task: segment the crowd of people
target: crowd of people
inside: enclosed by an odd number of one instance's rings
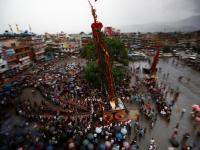
[[[169,72],[165,73],[166,72],[162,72],[162,68],[157,69],[160,75],[159,75],[162,79],[159,81],[156,76],[140,75],[141,73],[140,64],[139,67],[135,66],[137,67],[132,66],[130,70],[133,70],[131,74],[135,76],[135,85],[132,86],[133,92],[131,98],[130,96],[130,100],[132,103],[134,102],[138,104],[140,110],[140,114],[149,120],[150,126],[149,124],[150,129],[152,129],[156,123],[158,114],[159,114],[160,117],[165,118],[169,123],[170,121],[173,108],[179,97],[180,92],[178,87],[174,88],[170,86],[165,84],[162,80],[168,80],[169,76],[170,76]],[[177,131],[174,131],[171,137],[169,137],[171,145],[175,147],[178,142],[178,146],[185,150],[192,149],[196,149],[197,145],[193,142],[188,144],[187,140],[190,137],[188,132],[187,131],[184,135],[183,133],[183,138],[180,143],[177,140]],[[192,79],[181,76],[178,77],[178,82],[183,82],[183,79],[185,79],[187,84]],[[148,91],[142,92],[138,89],[138,84],[141,90],[142,89],[141,87],[145,85]],[[187,109],[183,108],[181,112],[180,118],[182,118]],[[138,77],[139,76],[143,76],[144,78],[143,79]],[[150,146],[149,149],[151,149],[155,146]]]
[[[17,97],[12,103],[15,107],[16,115],[24,119],[26,121],[21,125],[24,130],[24,132],[19,133],[14,131],[13,133],[4,133],[5,138],[1,140],[1,149],[55,149],[59,148],[64,149],[86,149],[90,150],[98,148],[103,150],[106,149],[129,149],[131,148],[137,150],[139,146],[134,142],[128,142],[128,133],[130,133],[131,122],[126,122],[106,124],[102,119],[102,114],[98,112],[104,110],[108,110],[110,106],[108,101],[102,97],[102,92],[98,89],[92,89],[86,81],[82,80],[80,76],[83,69],[79,63],[65,63],[59,64],[59,62],[48,62],[50,63],[45,63],[34,66],[33,69],[25,74],[22,82],[11,88],[10,92],[14,94],[11,98],[9,93],[8,95],[10,99]],[[27,98],[21,99],[19,96],[24,88],[32,89],[32,93],[33,97],[39,91],[45,100],[40,100],[42,101]],[[123,100],[128,96],[128,92],[123,88],[119,88],[118,91]],[[30,130],[25,130],[30,128],[35,128]],[[14,89],[18,87],[18,91]],[[4,103],[1,104],[2,108]]]
[[[58,59],[52,62],[46,62],[33,66],[33,69],[17,79],[10,85],[5,86],[1,94],[1,106],[2,110],[7,109],[7,107],[13,107],[16,109],[13,110],[18,117],[23,118],[24,122],[22,123],[20,133],[16,130],[11,133],[7,132],[1,134],[0,149],[28,149],[32,150],[39,149],[44,149],[51,150],[56,149],[89,150],[93,150],[97,149],[102,150],[139,150],[140,147],[138,141],[144,137],[147,131],[147,126],[142,124],[140,121],[140,115],[145,117],[149,122],[150,129],[152,130],[157,120],[158,114],[170,121],[173,104],[177,101],[179,92],[170,90],[169,91],[163,83],[159,84],[152,79],[141,80],[137,74],[141,72],[141,67],[132,68],[131,72],[135,75],[136,83],[130,88],[126,88],[126,86],[117,87],[117,94],[124,102],[131,103],[137,103],[139,107],[140,113],[135,121],[131,120],[127,120],[122,122],[104,122],[101,110],[110,110],[110,104],[99,89],[93,88],[84,80],[80,77],[83,70],[83,68],[80,63],[70,63],[64,62],[60,63]],[[20,95],[24,88],[31,89],[33,97],[38,91],[44,98],[42,101],[28,98],[20,99]],[[155,150],[159,148],[154,138],[150,138],[148,150]],[[178,124],[174,129],[171,138],[175,140],[178,133]],[[171,102],[166,101],[166,99],[168,92],[174,95]],[[6,119],[6,111],[1,111],[2,116],[1,121]],[[146,92],[139,91],[143,88],[147,90]],[[188,135],[183,136],[186,142]],[[165,78],[169,78],[169,74],[165,74]],[[21,132],[23,128],[25,132]]]

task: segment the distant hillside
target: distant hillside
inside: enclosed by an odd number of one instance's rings
[[[187,18],[183,20],[178,21],[170,23],[166,22],[167,23],[156,23],[132,25],[122,26],[118,28],[120,28],[122,32],[155,32],[169,32],[178,31],[189,32],[193,31],[200,30],[200,15],[198,16],[194,16]]]

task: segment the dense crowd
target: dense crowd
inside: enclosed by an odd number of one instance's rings
[[[3,107],[14,107],[15,114],[24,120],[21,126],[21,130],[17,131],[19,127],[14,127],[17,129],[12,133],[6,132],[1,134],[0,149],[26,149],[30,150],[41,149],[54,150],[52,149],[93,150],[97,149],[102,150],[139,150],[139,145],[138,141],[145,136],[148,127],[141,123],[140,119],[142,115],[149,120],[150,129],[152,129],[157,120],[158,114],[170,121],[170,119],[172,108],[178,97],[178,92],[174,90],[169,91],[163,83],[158,84],[154,79],[145,79],[144,81],[139,78],[138,73],[140,73],[140,66],[136,68],[132,68],[132,72],[136,79],[136,82],[130,89],[125,86],[117,87],[117,94],[125,103],[136,103],[138,104],[141,116],[139,115],[138,115],[136,120],[127,120],[123,122],[115,122],[109,123],[104,121],[101,111],[104,110],[110,110],[110,106],[105,97],[99,89],[93,88],[85,81],[81,78],[81,74],[84,68],[78,63],[61,63],[57,60],[53,62],[39,64],[33,67],[31,71],[15,80],[12,84],[4,87],[4,92],[1,92],[1,108],[7,110]],[[31,88],[33,96],[39,91],[41,93],[45,100],[40,101],[28,99],[20,99],[19,96],[24,88]],[[157,150],[157,145],[155,139],[151,138],[148,149],[151,150]],[[173,131],[172,135],[172,139],[175,139],[178,132],[179,125],[177,125]],[[166,97],[168,93],[172,93],[174,96],[171,102],[166,101]],[[1,115],[4,116],[1,121],[7,118],[5,111],[1,111]],[[144,85],[147,92],[140,91]],[[165,74],[166,79],[170,74]],[[188,135],[184,135],[186,139],[187,140]],[[21,132],[23,128],[25,132]]]
[[[16,85],[18,86],[12,85],[9,90],[8,99],[11,99],[20,94],[23,88],[32,88],[33,96],[38,89],[47,101],[33,101],[29,99],[19,99],[19,98],[12,102],[15,107],[16,114],[27,121],[22,126],[25,128],[30,128],[35,122],[34,128],[38,129],[31,132],[23,132],[19,135],[15,132],[11,135],[7,135],[5,139],[1,141],[4,149],[36,149],[44,149],[48,148],[51,149],[61,147],[69,149],[93,149],[96,147],[100,147],[100,149],[113,148],[123,149],[133,148],[138,149],[136,143],[129,143],[127,137],[127,130],[130,129],[130,122],[115,124],[105,125],[102,119],[100,112],[103,106],[103,110],[109,109],[110,106],[106,100],[102,98],[102,93],[97,89],[91,89],[89,85],[85,81],[80,79],[82,68],[79,64],[74,63],[68,64],[53,65],[52,63],[45,63],[41,65],[34,66],[31,72],[25,75],[22,81]],[[126,91],[122,89],[118,90],[122,97]],[[15,88],[18,88],[20,92],[16,92]],[[2,106],[6,106],[2,102]],[[10,102],[7,106],[11,104]]]

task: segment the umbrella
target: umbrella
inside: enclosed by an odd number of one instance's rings
[[[123,137],[122,133],[118,132],[119,133],[115,133],[117,134],[115,135],[118,141],[122,140],[123,138]]]
[[[171,137],[170,142],[173,147],[179,147],[179,143],[176,139],[172,138]]]
[[[70,149],[76,148],[75,147],[75,143],[71,142],[70,142],[68,146],[69,148]]]
[[[87,147],[88,149],[89,150],[94,150],[94,145],[91,143],[89,143]]]
[[[123,135],[127,134],[127,130],[124,126],[121,130],[121,132]]]
[[[115,146],[111,149],[114,150],[119,150],[118,147]]]
[[[105,144],[101,143],[99,146],[98,150],[106,150],[106,148]]]
[[[16,150],[24,150],[22,149],[24,148],[20,147]]]
[[[52,145],[50,144],[49,144],[46,149],[47,150],[53,150],[54,149]]]
[[[87,139],[92,140],[94,137],[95,136],[91,133],[88,133],[87,135]]]
[[[52,126],[48,129],[52,132],[55,131],[55,127],[53,126]]]
[[[95,131],[97,132],[95,133],[101,133],[102,132],[102,128],[96,127]]]
[[[106,141],[105,144],[106,148],[109,149],[110,149],[111,145],[112,144],[108,141]]]
[[[120,131],[121,127],[120,129],[120,126],[117,125],[115,128],[116,131]]]
[[[89,144],[89,142],[86,138],[83,142],[84,147],[85,146]]]
[[[194,109],[198,112],[200,112],[200,107],[196,107],[198,108]]]
[[[194,109],[198,108],[200,106],[196,104],[193,104],[192,107]]]
[[[13,84],[7,84],[3,86],[3,89],[7,91],[11,91],[12,85]]]
[[[124,140],[123,145],[126,149],[129,149],[130,145],[129,142],[125,141]]]
[[[196,117],[195,120],[195,121],[200,122],[200,117]]]
[[[129,121],[128,119],[128,123],[131,123],[132,122],[131,118]]]

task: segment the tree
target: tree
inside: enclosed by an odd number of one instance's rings
[[[112,67],[112,72],[114,81],[113,81],[116,86],[120,86],[121,82],[124,78],[126,74],[125,68],[124,66],[128,65],[128,56],[127,51],[124,46],[122,42],[118,39],[114,38],[110,39],[112,38],[103,37],[103,39],[109,52],[110,56],[111,63]],[[84,75],[86,80],[92,85],[96,87],[100,87],[102,83],[106,83],[104,76],[105,76],[103,72],[101,70],[97,63],[97,52],[95,46],[94,41],[90,41],[89,44],[84,47],[83,48],[81,51],[81,55],[82,57],[87,59],[88,61],[88,63],[84,70]],[[113,62],[123,64],[121,68],[115,66]]]
[[[128,52],[125,48],[124,45],[119,39],[115,38],[105,38],[105,42],[107,47],[108,48],[111,60],[112,61],[116,61],[125,65],[128,65]]]
[[[95,46],[93,41],[91,41],[81,49],[81,57],[82,57],[88,60],[92,60],[93,61],[97,59],[97,53],[95,49]]]
[[[121,85],[124,78],[125,78],[126,74],[126,69],[123,67],[113,67],[112,70],[113,75],[114,83],[116,87]]]
[[[87,65],[84,69],[84,76],[85,78],[89,83],[95,87],[101,87],[101,83],[104,82],[106,82],[104,78],[102,77],[105,75],[101,74],[101,71],[97,63],[97,61],[89,61]],[[122,82],[121,82],[124,78],[126,74],[125,68],[121,67],[119,67],[113,66],[112,69],[113,78],[114,82],[113,80],[115,86],[120,86]]]
[[[127,51],[124,46],[124,45],[120,40],[116,38],[112,38],[112,39],[107,37],[103,37],[103,39],[109,52],[110,56],[111,64],[114,61],[116,61],[125,65],[128,65],[128,56]],[[90,41],[89,44],[84,47],[83,48],[81,51],[81,55],[82,57],[87,59],[88,60],[93,60],[93,61],[97,59],[97,52],[95,46],[94,41]]]
[[[84,76],[86,80],[94,86],[96,87],[100,87],[101,85],[101,79],[102,81],[101,77],[100,72],[98,65],[96,61],[89,61],[87,65],[84,69]]]

